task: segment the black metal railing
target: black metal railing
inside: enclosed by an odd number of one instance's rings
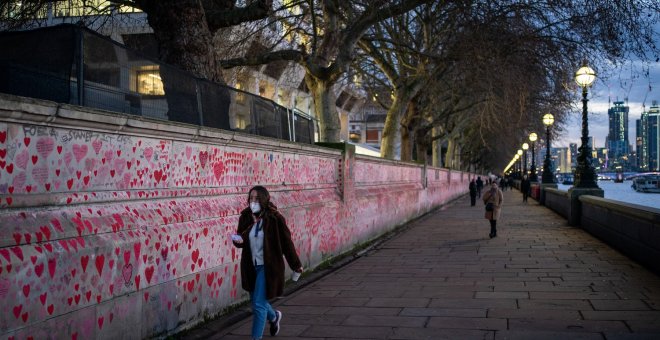
[[[93,31],[79,26],[67,24],[33,30],[0,33],[0,46],[8,47],[0,50],[0,92],[107,110],[122,113],[248,133],[304,143],[314,143],[314,120],[309,116],[297,110],[284,107],[268,99],[192,76],[187,72],[147,57]]]

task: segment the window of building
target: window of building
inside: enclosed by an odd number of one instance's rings
[[[151,69],[145,69],[136,71],[136,89],[138,93],[146,95],[152,95],[161,96],[165,94],[164,89],[164,85],[160,76],[158,66],[152,66]]]
[[[367,130],[366,133],[366,141],[369,143],[378,143],[379,141],[379,131],[377,130]]]

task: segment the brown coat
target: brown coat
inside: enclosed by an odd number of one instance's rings
[[[264,212],[262,216],[263,220],[264,242],[264,264],[266,283],[266,296],[268,300],[282,295],[284,286],[284,274],[285,270],[283,257],[285,257],[291,269],[296,270],[302,266],[294,245],[291,239],[291,234],[284,217],[279,213],[274,205],[270,205]],[[256,279],[256,273],[252,257],[250,245],[249,233],[252,228],[254,221],[251,211],[248,207],[242,211],[238,221],[237,234],[241,235],[244,243],[240,244],[233,242],[236,247],[242,248],[241,263],[241,274],[242,288],[249,292],[254,291]]]
[[[491,187],[484,193],[482,197],[484,204],[485,204],[490,202],[494,204],[494,211],[485,211],[485,218],[491,220],[498,220],[500,216],[501,208],[503,201],[503,195],[502,191],[498,188],[494,189]]]

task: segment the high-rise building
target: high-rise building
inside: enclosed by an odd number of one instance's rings
[[[660,107],[655,100],[648,112],[647,125],[647,130],[648,160],[648,171],[660,171]]]
[[[640,119],[636,119],[636,142],[637,164],[637,170],[643,172],[648,171],[648,144],[647,140],[648,130],[648,112],[645,110],[642,111]]]
[[[551,148],[552,157],[554,162],[555,171],[559,173],[564,173],[564,174],[572,172],[571,165],[571,152],[569,148],[565,147],[559,147],[557,148]]]
[[[660,133],[659,129],[660,121],[660,107],[657,101],[653,100],[650,110],[642,112],[641,118],[637,122],[637,130],[636,134],[637,138],[638,158],[638,167],[639,171],[660,171]]]
[[[578,148],[578,144],[576,143],[569,143],[569,148],[571,156],[571,168],[574,169],[576,168],[577,164]]]
[[[616,163],[621,164],[627,162],[629,152],[628,129],[628,121],[629,107],[625,105],[623,101],[615,101],[614,106],[608,109],[609,125],[609,131],[605,144],[608,151],[608,158],[612,164]]]

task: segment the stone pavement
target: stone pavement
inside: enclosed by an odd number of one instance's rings
[[[402,231],[346,265],[275,302],[274,306],[284,314],[278,339],[604,339],[660,339],[660,278],[578,228],[569,227],[565,219],[531,200],[525,205],[519,191],[505,191],[505,202],[496,238],[489,240],[489,222],[483,218],[483,203],[470,208],[468,197],[410,223]],[[252,317],[246,317],[228,326],[211,321],[181,338],[249,339]],[[264,339],[271,338],[266,327]]]

